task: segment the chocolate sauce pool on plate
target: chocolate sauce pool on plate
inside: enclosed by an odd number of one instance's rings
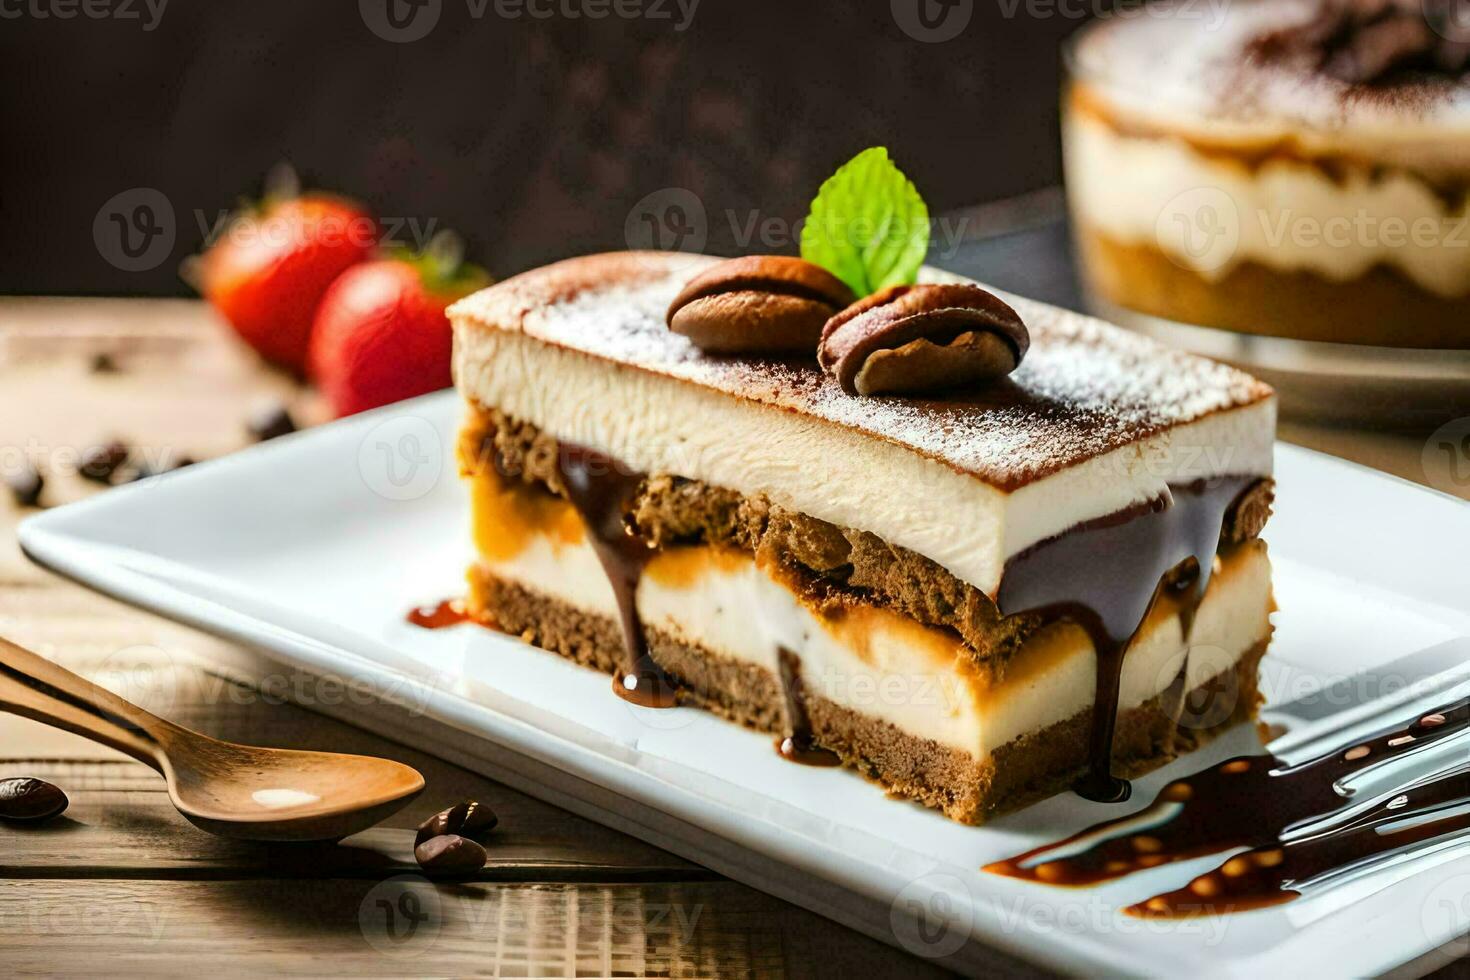
[[[1149,807],[1137,814],[1101,823],[1068,838],[985,867],[993,874],[1056,885],[1088,885],[1122,878],[1139,871],[1241,847],[1249,848],[1181,887],[1126,908],[1129,915],[1175,917],[1246,910],[1286,902],[1299,896],[1302,883],[1429,840],[1470,829],[1470,770],[1452,771],[1400,790],[1342,824],[1288,840],[1291,833],[1347,807],[1352,799],[1336,788],[1350,774],[1470,728],[1470,699],[1462,699],[1423,716],[1406,727],[1386,730],[1362,742],[1290,766],[1270,754],[1235,758],[1166,785]],[[1044,856],[1096,836],[1103,838],[1079,852],[1051,860]]]
[[[461,600],[453,599],[446,599],[433,606],[415,607],[405,617],[408,623],[426,629],[441,629],[468,622],[479,622],[478,618],[470,614],[465,608]]]
[[[1166,573],[1191,560],[1194,569],[1166,586],[1176,592],[1187,639],[1193,616],[1207,587],[1225,516],[1231,506],[1259,477],[1223,477],[1169,488],[1171,494],[1082,524],[1017,554],[1007,564],[996,602],[1003,617],[1030,611],[1074,622],[1088,633],[1097,652],[1096,687],[1089,745],[1089,770],[1076,786],[1078,794],[1098,802],[1123,802],[1130,797],[1129,783],[1111,774],[1111,762],[1122,668],[1130,642],[1155,601]]]

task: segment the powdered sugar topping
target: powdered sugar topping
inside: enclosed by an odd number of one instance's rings
[[[727,394],[808,415],[902,446],[1005,490],[1014,490],[1047,475],[1213,413],[1252,404],[1271,396],[1269,387],[1227,366],[1170,349],[1095,319],[996,291],[1026,321],[1033,343],[1024,363],[1009,377],[984,388],[941,399],[851,396],[809,358],[778,361],[705,355],[665,326],[665,309],[687,279],[708,260],[661,258],[653,253],[630,265],[627,257],[593,256],[534,271],[464,300],[449,311],[457,319],[468,317],[489,328],[517,330],[537,339],[629,367],[674,377]],[[927,279],[955,278],[931,271]],[[564,288],[582,273],[578,288]]]

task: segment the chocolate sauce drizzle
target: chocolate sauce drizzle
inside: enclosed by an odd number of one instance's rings
[[[1165,786],[1148,808],[1133,815],[1100,823],[1069,838],[984,867],[993,874],[1056,885],[1080,886],[1119,879],[1142,870],[1242,847],[1249,848],[1182,887],[1126,908],[1128,914],[1150,917],[1176,917],[1233,912],[1295,900],[1304,883],[1425,841],[1470,829],[1470,771],[1461,768],[1402,790],[1337,826],[1286,839],[1348,806],[1352,801],[1338,786],[1349,775],[1470,728],[1470,701],[1467,697],[1423,716],[1406,727],[1387,729],[1358,744],[1291,765],[1270,754],[1235,758]],[[1104,838],[1077,853],[1047,861],[1043,857],[1095,836]]]
[[[564,441],[558,456],[558,470],[570,501],[588,529],[594,547],[616,595],[625,645],[625,663],[612,687],[619,696],[646,707],[673,707],[676,703],[677,683],[652,659],[636,606],[637,587],[643,572],[655,551],[629,527],[625,517],[645,477],[598,451]],[[807,712],[799,659],[784,647],[777,653],[790,734],[777,741],[777,751],[788,760],[808,765],[833,766],[842,764],[836,754],[815,745]]]
[[[643,572],[655,551],[628,526],[625,516],[645,476],[588,447],[563,442],[558,457],[558,470],[570,501],[588,529],[593,544],[616,595],[625,645],[625,664],[612,687],[619,696],[646,707],[673,707],[676,702],[677,683],[653,661],[636,607],[636,591]],[[790,734],[777,741],[777,751],[788,760],[808,765],[840,766],[840,758],[815,744],[807,711],[799,659],[784,647],[777,653]]]
[[[1098,653],[1095,703],[1089,751],[1089,770],[1076,788],[1084,797],[1119,803],[1129,797],[1130,785],[1110,772],[1122,666],[1129,644],[1162,589],[1170,591],[1178,603],[1186,639],[1196,609],[1205,592],[1227,511],[1260,477],[1239,475],[1171,487],[1169,495],[1077,526],[1018,554],[1008,562],[997,602],[1003,615],[1034,612],[1075,621],[1087,631]],[[561,442],[556,464],[567,498],[581,518],[615,594],[624,641],[624,662],[612,687],[621,698],[649,707],[671,707],[676,703],[677,683],[652,659],[636,605],[637,586],[655,550],[630,525],[626,516],[645,477],[607,454],[575,443]],[[840,765],[837,755],[816,745],[807,711],[798,656],[783,648],[777,653],[789,731],[776,745],[786,759],[813,765]],[[410,621],[432,628],[460,621],[444,610],[410,613]]]
[[[621,698],[645,707],[660,708],[674,707],[676,700],[676,686],[651,657],[636,605],[637,587],[644,570],[653,555],[652,547],[629,527],[624,516],[645,476],[621,465],[608,455],[573,443],[562,442],[557,456],[557,467],[568,498],[586,526],[594,549],[613,589],[617,602],[624,639],[624,662],[613,682],[613,689]]]
[[[645,707],[664,708],[677,704],[678,681],[663,671],[651,655],[636,604],[637,589],[643,573],[655,553],[650,543],[639,536],[626,518],[645,475],[594,449],[564,441],[559,448],[556,466],[568,500],[581,519],[615,594],[624,643],[624,662],[611,686],[618,696]],[[790,761],[813,766],[837,766],[842,764],[837,754],[816,745],[807,711],[799,658],[791,651],[781,647],[778,657],[789,734],[776,741],[777,752]],[[423,628],[440,629],[471,621],[493,628],[494,622],[470,614],[459,600],[445,600],[436,606],[417,608],[407,613],[407,621]],[[497,471],[503,477],[511,477],[492,445],[490,450]]]
[[[1208,584],[1225,517],[1231,505],[1260,478],[1242,475],[1170,487],[1170,499],[1162,497],[1080,525],[1023,551],[1008,562],[996,602],[1003,616],[1030,611],[1074,622],[1087,632],[1097,653],[1096,686],[1089,745],[1089,769],[1075,787],[1078,794],[1097,802],[1124,802],[1131,793],[1129,782],[1112,775],[1111,764],[1122,669],[1129,645],[1161,591],[1168,590],[1178,601],[1186,639]],[[1177,568],[1176,574],[1165,584],[1165,576]]]
[[[804,682],[802,678],[800,660],[795,653],[783,647],[778,649],[778,664],[785,702],[788,734],[776,740],[777,751],[783,758],[800,764],[823,767],[841,766],[841,760],[836,753],[816,745],[806,703]]]

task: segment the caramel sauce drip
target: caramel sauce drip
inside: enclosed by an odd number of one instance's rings
[[[1089,744],[1089,769],[1075,787],[1080,795],[1098,802],[1124,802],[1131,794],[1128,782],[1113,775],[1111,765],[1122,669],[1130,643],[1162,591],[1167,590],[1178,603],[1187,640],[1194,614],[1207,588],[1226,513],[1259,477],[1221,477],[1170,488],[1172,500],[1160,498],[1080,525],[1023,551],[1008,562],[997,600],[1002,616],[1031,611],[1074,622],[1088,633],[1096,651],[1095,695]]]
[[[1119,879],[1139,871],[1241,847],[1249,848],[1183,887],[1129,907],[1126,911],[1139,916],[1176,917],[1237,911],[1282,903],[1296,898],[1304,882],[1440,836],[1470,828],[1470,814],[1455,812],[1436,817],[1435,813],[1456,802],[1470,803],[1470,772],[1457,771],[1408,788],[1335,828],[1286,841],[1292,831],[1332,815],[1351,802],[1336,786],[1348,776],[1367,767],[1470,728],[1469,697],[1425,715],[1405,728],[1386,730],[1361,743],[1292,766],[1269,754],[1235,758],[1165,786],[1149,807],[1137,814],[1101,823],[1063,840],[984,867],[989,873],[1054,885],[1081,886]],[[1095,836],[1104,838],[1076,854],[1047,861],[1043,857]]]

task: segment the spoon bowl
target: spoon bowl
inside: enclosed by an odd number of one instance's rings
[[[356,755],[247,746],[218,740],[171,723],[0,637],[0,708],[73,732],[123,751],[163,774],[172,803],[186,819],[207,832],[223,837],[265,841],[335,841],[371,827],[410,802],[425,787],[423,777],[413,768],[390,760]]]
[[[389,760],[357,755],[253,747],[224,742],[189,732],[189,738],[171,743],[166,771],[171,801],[184,817],[205,831],[221,836],[270,841],[337,840],[371,827],[412,800],[424,787],[423,777],[413,768]]]

